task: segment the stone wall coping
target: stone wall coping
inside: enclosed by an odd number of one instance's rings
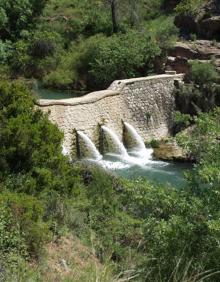
[[[71,106],[87,104],[94,103],[107,97],[115,96],[121,94],[121,90],[127,85],[129,85],[137,82],[141,82],[154,80],[171,78],[176,79],[182,79],[184,75],[185,74],[163,74],[159,75],[155,75],[144,77],[134,78],[114,81],[107,90],[103,90],[89,93],[87,95],[80,97],[66,99],[54,100],[45,99],[41,99],[37,101],[37,105],[43,107],[60,105],[67,106]]]
[[[37,101],[37,105],[42,106],[40,107],[54,106],[58,105],[69,106],[81,105],[85,104],[89,104],[94,103],[107,97],[111,97],[113,96],[120,95],[120,93],[119,91],[111,90],[107,89],[109,90],[104,90],[88,93],[87,95],[80,97],[66,99],[54,100],[45,99],[41,99]]]
[[[117,84],[117,90],[120,90],[124,88],[124,86],[138,82],[142,82],[146,81],[155,80],[171,78],[176,79],[183,79],[184,75],[185,74],[163,74],[159,75],[153,75],[144,77],[134,78],[127,79],[121,80],[116,80],[113,82],[112,83],[108,89],[114,89]]]

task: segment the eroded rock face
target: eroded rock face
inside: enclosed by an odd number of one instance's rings
[[[220,43],[215,42],[207,40],[199,40],[192,42],[193,41],[187,42],[177,42],[174,47],[170,50],[168,59],[167,60],[167,68],[174,70],[178,73],[188,73],[189,69],[189,60],[194,60],[196,59],[201,61],[202,62],[207,62],[214,59],[214,63],[218,71],[220,72]]]
[[[185,14],[177,15],[175,19],[175,25],[179,28],[182,35],[187,37],[191,34],[196,34],[198,38],[209,39],[220,39],[220,5],[219,0],[210,0],[202,6],[200,8],[197,12],[196,15]]]
[[[166,0],[164,4],[164,9],[168,12],[173,11],[176,6],[182,1],[180,0]]]
[[[220,15],[216,16],[213,16],[209,18],[205,19],[201,21],[199,26],[200,28],[199,32],[202,37],[210,39],[214,38],[219,39],[220,39]]]
[[[177,42],[172,50],[170,50],[170,54],[171,56],[180,57],[192,60],[196,59],[201,60],[209,60],[213,58],[211,57],[220,58],[220,43],[215,42],[206,40],[196,40],[198,41],[190,42]]]

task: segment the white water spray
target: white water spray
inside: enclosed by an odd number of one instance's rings
[[[120,155],[124,158],[127,158],[128,156],[127,150],[126,149],[123,144],[119,139],[118,137],[112,130],[105,126],[103,126],[101,127],[104,133],[113,145],[115,152],[112,152]]]
[[[144,142],[133,126],[126,122],[124,122],[125,127],[134,141],[135,141],[136,144],[135,149],[142,150],[146,149]]]
[[[84,143],[85,149],[87,151],[87,155],[86,157],[90,158],[88,159],[101,160],[102,158],[102,156],[97,149],[95,145],[88,136],[81,131],[77,131],[78,136],[82,139],[83,143]]]
[[[64,156],[68,156],[69,155],[69,151],[67,149],[63,144],[62,146],[62,153]]]
[[[142,159],[149,160],[149,162],[152,158],[153,150],[152,148],[146,148],[143,140],[140,135],[139,135],[134,127],[130,124],[126,122],[124,122],[125,127],[131,137],[134,141],[134,147],[131,152],[132,153],[136,156],[140,157]]]

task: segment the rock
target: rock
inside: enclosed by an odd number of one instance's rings
[[[180,57],[193,60],[194,59],[205,60],[209,60],[213,58],[211,57],[220,58],[220,43],[213,43],[213,41],[205,40],[197,40],[193,42],[192,41],[188,42],[176,42],[175,46],[170,50],[169,55],[172,56],[176,57]]]
[[[171,161],[187,161],[189,160],[186,154],[183,149],[179,146],[178,146],[176,142],[172,142],[164,143],[164,142],[160,144],[158,148],[154,148],[154,157],[157,159]]]
[[[167,59],[166,68],[167,69],[174,70],[178,73],[188,73],[189,69],[190,69],[189,62],[190,60],[194,60],[196,59],[201,61],[202,62],[210,62],[210,60],[214,60],[214,66],[215,64],[217,70],[220,72],[220,43],[207,40],[197,40],[193,42],[192,41],[186,42],[177,42],[173,48],[169,51],[169,55]]]
[[[172,75],[176,75],[176,71],[171,70],[167,70],[166,72],[165,70],[165,74]]]
[[[165,1],[164,2],[164,9],[168,12],[169,12],[173,11],[176,6],[182,1],[180,0],[167,0]]]
[[[209,39],[220,39],[220,9],[219,0],[210,0],[205,3],[197,10],[196,14],[190,13],[191,12],[188,13],[178,14],[175,18],[174,22],[176,26],[180,29],[181,34],[186,37],[189,37],[190,34],[196,34],[198,38]]]
[[[202,37],[210,39],[214,38],[218,38],[219,40],[220,32],[220,15],[218,16],[214,16],[210,18],[202,20],[200,24],[200,33]]]
[[[191,34],[198,34],[199,32],[198,20],[192,16],[191,15],[187,15],[183,14],[185,15],[177,15],[174,20],[174,24],[179,28],[181,35],[187,38]]]
[[[166,69],[173,70],[175,70],[177,74],[178,73],[183,73],[188,74],[188,73],[190,69],[190,67],[187,59],[186,58],[176,57],[168,57],[167,60],[167,64]]]

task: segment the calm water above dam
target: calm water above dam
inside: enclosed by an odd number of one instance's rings
[[[73,98],[80,97],[86,94],[86,92],[82,91],[61,90],[57,90],[42,88],[39,82],[38,84],[35,88],[34,91],[36,95],[37,99],[44,99],[57,100]]]

